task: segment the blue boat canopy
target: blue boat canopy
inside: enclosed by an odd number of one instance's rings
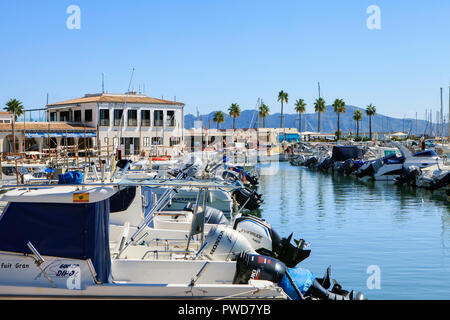
[[[332,160],[337,161],[345,161],[349,159],[362,159],[362,150],[360,149],[356,146],[333,146],[332,155]]]
[[[43,255],[86,260],[90,258],[97,274],[97,281],[107,282],[111,268],[109,244],[109,198],[100,202],[88,203],[42,203],[10,202],[0,217],[0,251],[17,252],[31,254],[30,249],[26,246],[29,241]]]
[[[433,150],[424,150],[426,151],[422,151],[414,154],[413,157],[433,157],[437,156],[436,152]]]

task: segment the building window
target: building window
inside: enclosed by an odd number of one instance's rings
[[[70,113],[72,112],[68,111],[61,111],[60,114],[60,121],[65,122],[65,121],[68,122],[70,121]]]
[[[157,127],[162,127],[163,125],[163,111],[161,110],[155,110],[154,113],[154,126]]]
[[[4,120],[4,123],[10,123],[10,120]]]
[[[152,145],[162,145],[162,137],[152,137]]]
[[[128,110],[128,126],[137,126],[137,110]]]
[[[81,122],[81,110],[75,110],[74,113],[74,122]]]
[[[123,110],[121,109],[115,109],[114,112],[114,126],[120,126],[121,124],[122,117],[123,113]]]
[[[125,155],[135,155],[139,154],[139,138],[127,137],[125,138],[121,138],[121,145],[124,145],[125,149]]]
[[[50,121],[52,122],[56,122],[57,120],[57,112],[50,112]]]
[[[92,122],[92,109],[86,109],[85,112],[85,122]]]
[[[109,109],[100,109],[99,112],[99,125],[102,126],[109,126],[110,124],[110,122]]]
[[[173,127],[175,126],[175,111],[171,110],[169,110],[168,112],[167,110],[166,126]]]
[[[170,140],[170,146],[179,145],[181,141],[181,138],[179,137],[171,137]]]
[[[150,118],[150,110],[141,110],[141,126],[148,127],[151,125]]]
[[[143,147],[150,147],[150,138],[148,137],[144,137],[143,140]]]

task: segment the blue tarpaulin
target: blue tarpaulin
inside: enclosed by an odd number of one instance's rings
[[[102,282],[107,282],[111,267],[109,244],[109,198],[100,202],[79,204],[65,203],[22,203],[16,202],[10,203],[0,218],[0,251],[31,253],[26,243],[31,242],[41,255],[45,255],[86,260],[90,258],[97,274],[97,279]]]
[[[305,294],[313,283],[316,278],[312,272],[306,269],[300,268],[289,268],[288,271],[291,277],[298,288],[303,295]],[[301,300],[297,293],[295,289],[291,283],[286,275],[284,275],[280,283],[280,286],[291,299],[296,300]]]
[[[83,173],[79,171],[70,171],[63,174],[59,174],[58,177],[58,184],[81,184],[83,179]]]
[[[285,141],[290,142],[294,141],[299,142],[300,140],[300,138],[299,134],[294,134],[290,133],[284,134],[285,133],[280,133],[279,136],[279,142]],[[286,138],[285,140],[285,136],[286,134]]]

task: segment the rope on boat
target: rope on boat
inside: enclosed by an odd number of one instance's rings
[[[265,286],[267,287],[253,289],[251,290],[235,294],[229,295],[227,296],[214,299],[212,300],[222,300],[240,296],[249,294],[255,294],[265,290],[271,290],[274,288],[271,286]],[[281,289],[280,291],[279,289],[278,292],[282,293]]]

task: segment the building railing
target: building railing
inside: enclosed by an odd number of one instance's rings
[[[110,124],[110,119],[100,119],[99,121],[99,125],[102,126],[109,126]]]
[[[128,122],[128,126],[137,126],[137,119],[130,119],[129,117]]]
[[[157,127],[163,127],[163,120],[154,120],[154,126]]]
[[[150,120],[146,120],[142,119],[141,122],[141,126],[145,127],[149,127],[151,126],[151,122]]]

